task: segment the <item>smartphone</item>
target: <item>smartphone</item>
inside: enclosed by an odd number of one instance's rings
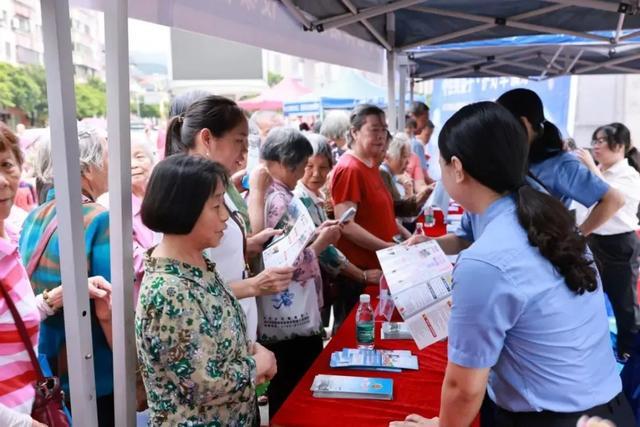
[[[344,224],[351,220],[355,217],[356,213],[356,208],[352,207],[351,207],[343,213],[339,220],[339,224]]]

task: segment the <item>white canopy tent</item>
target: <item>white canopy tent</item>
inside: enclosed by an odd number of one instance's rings
[[[219,37],[299,56],[380,73],[383,65],[383,49],[374,44],[335,30],[323,35],[311,32],[301,33],[295,20],[274,0],[235,1],[183,0],[149,0],[128,2],[124,0],[72,0],[71,5],[105,11],[106,64],[108,133],[110,141],[109,158],[111,280],[114,285],[113,302],[113,339],[115,414],[116,425],[124,427],[135,426],[135,357],[133,287],[130,161],[128,31],[128,17]],[[74,425],[97,426],[97,420],[91,332],[88,314],[90,310],[87,286],[87,266],[84,254],[84,233],[82,223],[80,175],[70,27],[69,0],[41,0],[45,60],[59,229],[60,241],[61,273],[65,304],[64,311],[71,396]]]

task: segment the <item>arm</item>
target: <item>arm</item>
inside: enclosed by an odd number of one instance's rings
[[[250,189],[247,202],[248,206],[248,211],[251,227],[253,234],[258,233],[265,228],[265,219],[264,215],[265,209],[266,191],[271,184],[272,180],[266,169],[263,165],[259,165],[252,172],[250,176],[249,185]]]
[[[370,233],[354,221],[350,221],[343,227],[343,236],[345,237],[355,244],[370,251],[375,251],[389,247],[394,246],[394,243],[390,242],[386,242]],[[343,202],[335,206],[335,216],[338,218],[347,210],[351,207],[357,208],[357,204],[350,202]]]
[[[463,250],[468,248],[472,242],[469,241],[452,233],[442,236],[435,239],[443,250],[447,255],[455,255],[459,253]]]
[[[441,394],[441,401],[439,427],[465,427],[471,425],[474,419],[478,413],[483,400],[488,380],[490,368],[474,369],[466,368],[449,361],[446,371]]]
[[[611,187],[600,201],[593,209],[583,223],[579,227],[583,235],[587,236],[610,219],[618,210],[624,206],[624,197],[619,191],[612,188]]]

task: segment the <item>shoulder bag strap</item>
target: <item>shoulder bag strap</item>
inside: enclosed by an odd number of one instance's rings
[[[31,278],[38,265],[51,238],[56,229],[58,224],[55,214],[51,221],[46,228],[36,248],[32,254],[30,259],[25,268],[29,278]]]
[[[14,303],[4,285],[4,283],[0,282],[0,291],[3,295],[14,319],[17,328],[22,340],[25,345],[35,371],[39,381],[43,380],[44,378],[43,374],[32,344],[23,321]]]

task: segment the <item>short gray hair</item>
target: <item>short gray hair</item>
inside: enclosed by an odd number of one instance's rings
[[[329,112],[323,121],[320,130],[320,134],[327,138],[328,140],[333,141],[340,139],[345,138],[350,128],[349,116],[347,113],[340,111],[332,111],[334,112]]]
[[[327,159],[331,169],[334,165],[334,158],[328,140],[325,136],[318,134],[312,133],[305,134],[313,149],[313,156],[323,156]]]
[[[406,133],[402,132],[396,132],[393,137],[388,148],[387,153],[388,156],[393,159],[399,159],[401,156],[404,149],[411,152],[411,146],[409,138]]]
[[[299,131],[293,128],[277,127],[270,131],[261,147],[260,154],[261,159],[269,161],[276,161],[292,171],[307,160],[313,153],[313,149],[307,138]]]
[[[100,169],[104,166],[104,149],[101,141],[106,137],[105,133],[92,127],[78,123],[78,140],[80,156],[79,158],[81,172],[86,172],[91,166]],[[50,135],[46,135],[36,142],[33,149],[33,169],[35,177],[44,183],[49,184],[53,184],[53,171],[51,141]]]
[[[154,166],[156,162],[156,157],[155,148],[152,143],[148,141],[145,137],[135,135],[137,136],[131,136],[131,148],[133,152],[134,146],[140,146],[145,154],[149,159]]]

